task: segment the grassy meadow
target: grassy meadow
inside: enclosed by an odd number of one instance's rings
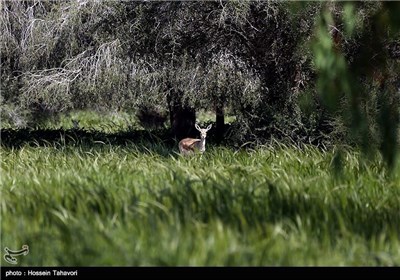
[[[1,247],[20,248],[24,244],[29,245],[29,255],[18,257],[19,265],[42,266],[272,266],[400,266],[400,165],[389,175],[378,158],[369,162],[359,161],[358,153],[350,150],[343,153],[342,173],[334,173],[334,149],[325,151],[309,146],[300,148],[276,143],[251,149],[234,149],[209,144],[204,156],[180,157],[177,147],[159,143],[143,143],[129,142],[123,145],[115,145],[100,141],[67,143],[60,141],[56,143],[26,143],[17,147],[1,146]]]

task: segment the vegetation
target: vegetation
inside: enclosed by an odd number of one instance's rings
[[[359,163],[357,153],[349,151],[345,153],[346,165],[340,177],[333,176],[332,163],[335,151],[322,151],[310,146],[299,148],[276,144],[252,150],[234,150],[213,146],[201,157],[182,158],[167,146],[155,145],[144,148],[131,143],[121,146],[101,143],[63,146],[61,142],[50,146],[25,146],[19,149],[2,149],[2,229],[1,236],[2,244],[17,248],[22,244],[29,244],[31,253],[19,259],[22,265],[247,265],[400,265],[399,215],[400,207],[400,169],[391,176],[382,171],[380,162]]]
[[[28,244],[32,253],[20,260],[22,265],[399,265],[399,151],[400,95],[400,2],[207,1],[200,4],[195,1],[39,1],[0,1],[0,20],[1,212],[1,243],[11,247]],[[205,155],[185,158],[178,155],[177,142],[183,138],[197,136],[195,122],[211,126]]]
[[[200,5],[195,2],[165,2],[83,1],[4,1],[1,8],[1,88],[2,92],[1,111],[3,119],[7,119],[16,127],[37,126],[46,118],[65,112],[84,109],[122,112],[136,115],[150,127],[168,123],[173,137],[177,139],[195,135],[196,110],[215,111],[215,132],[218,141],[226,138],[225,113],[233,115],[236,119],[229,141],[241,144],[250,141],[263,144],[271,137],[288,138],[294,141],[319,145],[323,142],[357,145],[381,150],[389,167],[394,163],[398,141],[399,103],[398,86],[399,56],[400,4],[395,2],[367,2],[345,3],[340,2],[302,3],[263,1],[209,1]]]

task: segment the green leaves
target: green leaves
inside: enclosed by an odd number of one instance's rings
[[[385,4],[379,6],[368,15],[360,18],[360,13],[356,14],[355,9],[355,4],[347,2],[341,5],[337,3],[326,5],[322,11],[316,27],[315,38],[313,43],[314,63],[318,75],[317,82],[317,89],[325,105],[334,116],[341,118],[349,130],[348,138],[360,146],[365,154],[373,155],[377,140],[380,144],[380,150],[389,167],[393,169],[394,158],[398,149],[397,136],[399,112],[390,108],[397,108],[399,102],[392,97],[386,97],[396,94],[392,84],[395,79],[395,72],[386,50],[387,41],[393,36],[393,30],[397,30],[397,22],[391,18],[391,13]],[[372,137],[374,124],[378,125],[380,132],[378,140]],[[377,94],[379,109],[368,106]],[[353,40],[353,53],[348,53],[349,39]],[[342,7],[341,18],[336,15]],[[382,121],[383,117],[387,121]]]
[[[346,36],[351,37],[354,33],[356,27],[357,15],[355,11],[354,3],[348,2],[343,5],[343,18],[344,28]]]
[[[315,40],[312,46],[313,47],[314,61],[315,67],[318,74],[317,89],[320,94],[325,105],[329,108],[331,112],[335,112],[339,107],[340,100],[346,92],[349,94],[347,67],[345,60],[342,54],[335,50],[335,47],[329,29],[332,28],[333,20],[329,12],[325,11],[322,15],[317,25],[316,36]]]

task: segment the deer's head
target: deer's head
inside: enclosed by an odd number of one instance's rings
[[[198,124],[195,124],[195,128],[199,131],[202,139],[205,139],[207,135],[207,132],[211,129],[212,125],[210,124],[207,128],[203,129],[198,126]]]

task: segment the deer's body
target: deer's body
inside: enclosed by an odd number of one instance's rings
[[[188,138],[182,139],[179,143],[179,149],[181,154],[184,155],[188,155],[197,152],[203,153],[205,150],[206,139],[207,131],[211,129],[211,125],[209,125],[206,129],[202,129],[196,124],[195,126],[197,130],[199,130],[201,135],[201,139]]]

